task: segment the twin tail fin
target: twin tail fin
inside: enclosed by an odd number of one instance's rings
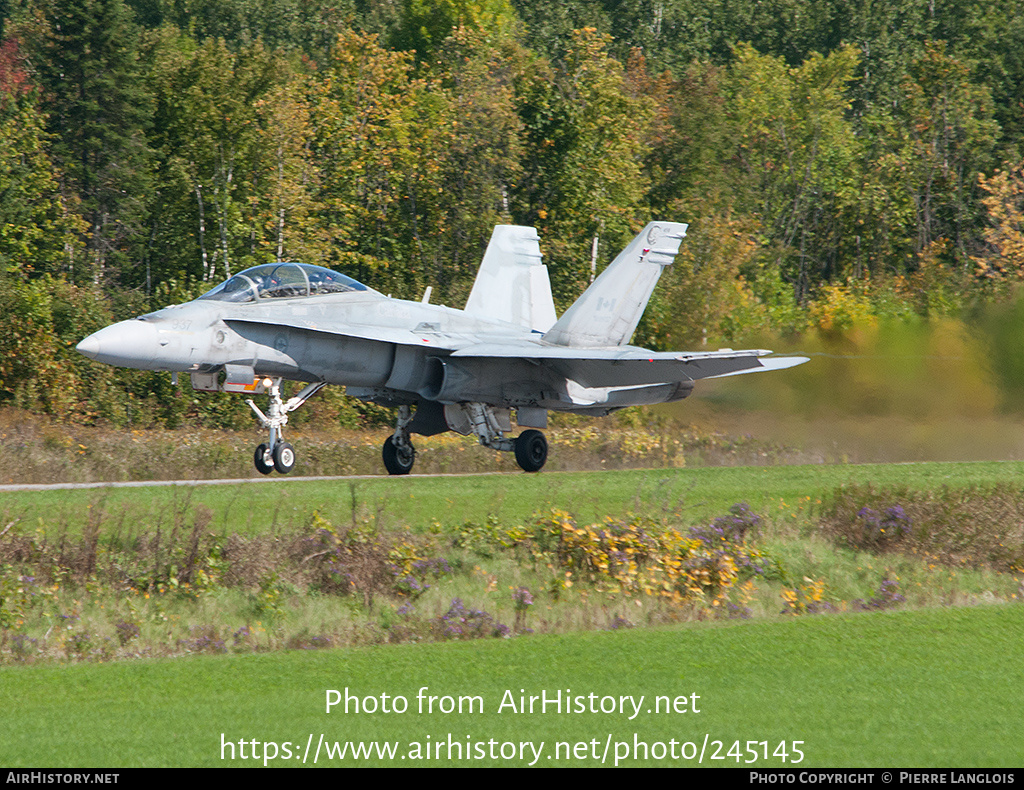
[[[640,320],[664,268],[672,263],[686,234],[687,224],[667,222],[652,222],[626,247],[551,328],[544,336],[546,343],[574,347],[608,347],[628,344]]]

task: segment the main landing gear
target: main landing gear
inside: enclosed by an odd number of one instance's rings
[[[468,402],[457,405],[463,416],[468,420],[470,432],[476,435],[481,445],[500,451],[513,452],[520,467],[527,472],[537,472],[543,467],[547,459],[548,447],[545,437],[540,431],[532,429],[525,430],[516,438],[506,437],[505,432],[511,430],[508,410],[499,410],[484,403]]]
[[[533,429],[524,430],[518,438],[505,437],[505,431],[510,429],[507,409],[502,416],[496,413],[493,407],[480,403],[462,403],[445,407],[445,414],[450,428],[465,435],[471,433],[476,435],[481,445],[500,451],[513,452],[520,467],[527,472],[537,472],[544,466],[548,452],[548,445],[543,433]],[[399,407],[399,415],[394,433],[383,443],[382,456],[385,467],[390,475],[406,475],[411,471],[415,461],[415,451],[410,438],[409,426],[412,421],[411,406],[404,405]]]
[[[405,475],[411,472],[415,459],[415,450],[412,444],[408,427],[412,420],[411,406],[403,405],[398,408],[399,413],[395,431],[384,443],[382,451],[383,464],[390,475]]]
[[[325,386],[325,382],[315,382],[308,385],[296,395],[286,402],[282,400],[280,393],[281,378],[277,378],[265,384],[270,394],[269,415],[263,413],[250,398],[246,400],[263,426],[269,429],[269,442],[258,445],[254,454],[254,465],[260,473],[266,475],[276,470],[279,474],[288,474],[294,467],[296,458],[294,448],[289,444],[283,441],[282,430],[288,419],[287,414],[303,405],[309,398]]]

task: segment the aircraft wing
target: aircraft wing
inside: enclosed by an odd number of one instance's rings
[[[341,323],[290,316],[284,317],[242,319],[238,318],[226,318],[224,322],[238,330],[248,327],[264,328],[277,326],[368,340],[449,351],[473,344],[473,340],[457,334],[439,332],[436,326],[418,326],[411,329],[363,324]]]
[[[483,343],[464,347],[453,352],[452,357],[520,358],[551,366],[560,373],[586,387],[637,386],[730,376],[744,373],[788,368],[808,361],[807,357],[767,357],[770,351],[757,349],[736,351],[724,350],[709,352],[654,352],[634,346],[617,346],[606,348],[578,348],[527,343],[521,344]]]
[[[439,332],[435,325],[424,324],[411,329],[336,322],[297,316],[282,316],[273,318],[225,319],[226,323],[247,337],[252,331],[263,332],[276,326],[431,349],[460,358],[499,358],[524,359],[548,366],[567,378],[589,388],[651,385],[729,376],[758,371],[784,369],[807,361],[807,357],[769,357],[770,351],[760,349],[701,352],[653,352],[636,346],[617,346],[598,348],[582,348],[527,342],[481,342],[470,336]]]

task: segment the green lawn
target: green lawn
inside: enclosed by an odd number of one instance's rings
[[[742,765],[758,751],[758,765],[789,766],[801,750],[801,767],[938,767],[1021,766],[1024,756],[1020,710],[1024,673],[1020,650],[1024,627],[1024,606],[999,606],[797,618],[792,621],[690,625],[663,629],[581,633],[500,640],[95,665],[41,666],[4,669],[0,691],[0,764],[12,767],[87,767],[252,765],[276,750],[272,765],[311,765],[319,744],[319,764],[425,765],[423,744],[433,743],[429,765],[583,765],[614,764],[617,749],[623,765],[696,765],[681,756],[703,748],[705,765]],[[364,697],[405,697],[406,713],[345,713],[341,703],[325,713],[328,688]],[[615,712],[519,712],[519,698],[560,692]],[[393,758],[329,759],[325,748],[351,741],[395,744]],[[425,687],[437,706],[456,703],[459,696],[480,698],[474,711],[418,713],[417,693]],[[680,712],[653,712],[657,696],[671,699]],[[644,696],[637,715],[628,699],[619,713],[620,698]],[[449,739],[462,747],[462,759],[449,760]],[[772,756],[784,742],[787,759]],[[503,699],[517,705],[499,712]]]
[[[229,485],[10,492],[0,493],[0,528],[16,518],[30,524],[44,523],[49,533],[66,525],[71,533],[79,531],[88,513],[103,512],[103,531],[171,526],[177,517],[190,524],[194,506],[201,504],[213,510],[210,529],[217,532],[255,533],[298,527],[306,522],[314,510],[338,525],[350,521],[353,505],[362,515],[381,519],[384,525],[425,529],[434,519],[446,527],[495,516],[504,523],[521,523],[535,513],[557,508],[570,511],[582,520],[598,520],[608,514],[645,513],[680,508],[688,521],[697,522],[723,514],[733,503],[747,502],[753,511],[769,515],[808,498],[813,502],[842,484],[870,482],[919,488],[1009,482],[1024,479],[1024,462],[949,463],[722,467],[605,472],[475,475],[439,478],[418,477],[323,481],[283,479]]]
[[[515,639],[114,662],[7,666],[0,671],[0,765],[70,767],[254,765],[254,753],[274,765],[312,765],[319,746],[319,764],[421,765],[429,741],[432,765],[449,763],[449,740],[463,748],[450,752],[459,765],[572,765],[621,764],[694,765],[703,751],[705,765],[742,765],[759,753],[758,765],[786,767],[802,752],[801,767],[971,767],[1024,765],[1024,727],[1020,722],[1024,668],[1024,605],[1007,604],[879,613],[814,615],[646,628],[521,636]],[[722,515],[733,502],[747,501],[755,512],[805,525],[817,501],[841,484],[866,482],[922,488],[1015,481],[1024,470],[1021,463],[933,464],[764,467],[359,480],[334,482],[290,480],[232,486],[6,493],[0,501],[4,522],[44,528],[49,540],[94,521],[102,534],[191,524],[198,505],[211,509],[213,531],[263,532],[288,529],[306,521],[315,510],[342,526],[352,512],[420,530],[435,520],[448,527],[493,515],[506,525],[554,507],[574,512],[581,521],[632,512],[679,510],[690,523]],[[406,713],[325,713],[327,690],[348,690],[362,699],[403,696],[410,706]],[[616,712],[498,711],[502,702],[558,692]],[[425,687],[439,706],[464,697],[479,697],[483,711],[418,713],[417,694]],[[335,750],[350,742],[388,744],[394,756],[340,759]],[[793,542],[793,569],[830,547]],[[648,712],[656,698],[687,703],[687,712]],[[631,703],[643,695],[640,712],[630,719]]]

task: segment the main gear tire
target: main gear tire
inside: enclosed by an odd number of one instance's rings
[[[530,429],[523,432],[515,441],[515,455],[517,462],[525,472],[537,472],[544,466],[548,452],[548,444],[542,432]]]
[[[413,467],[415,460],[415,451],[411,443],[402,448],[394,442],[394,436],[389,436],[384,443],[382,451],[383,464],[390,475],[404,475],[409,474]]]

